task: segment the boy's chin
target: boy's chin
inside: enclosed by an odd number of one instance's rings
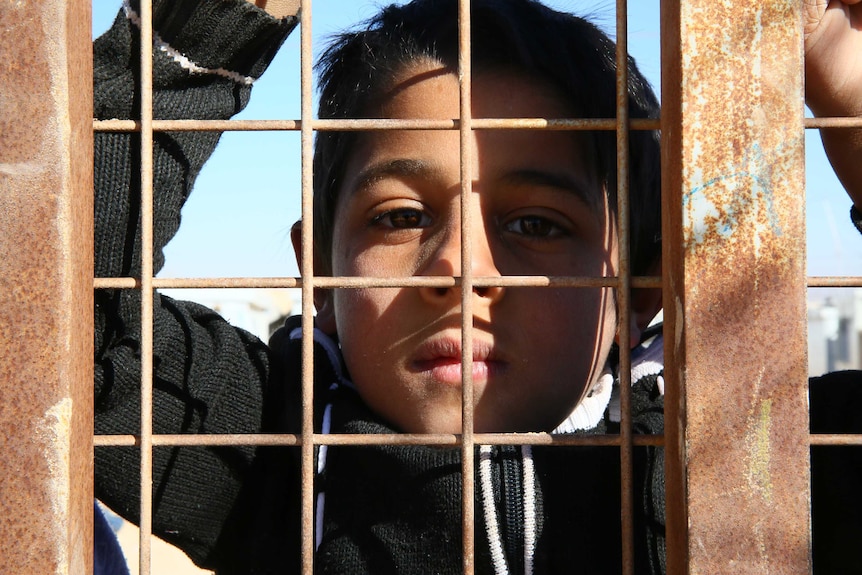
[[[431,418],[418,422],[413,422],[414,425],[406,425],[402,432],[412,434],[461,434],[462,428],[462,423],[460,413],[455,417],[444,416]]]

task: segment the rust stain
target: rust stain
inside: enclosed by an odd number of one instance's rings
[[[43,139],[46,135],[45,123],[54,116],[51,103],[43,98],[33,97],[34,91],[50,90],[51,59],[38,57],[47,50],[57,49],[50,47],[57,42],[46,38],[42,30],[42,17],[30,2],[5,2],[0,9],[0,29],[3,33],[0,42],[4,54],[10,55],[0,66],[0,74],[4,78],[2,95],[0,99],[0,139],[5,143],[0,148],[0,164],[30,164],[39,153]]]

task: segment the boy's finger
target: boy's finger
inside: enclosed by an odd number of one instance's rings
[[[246,0],[267,11],[272,16],[276,18],[283,18],[289,16],[296,16],[300,7],[300,0]]]

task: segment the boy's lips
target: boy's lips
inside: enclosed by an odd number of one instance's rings
[[[448,338],[430,340],[420,346],[412,363],[414,371],[428,373],[436,380],[442,383],[452,385],[460,385],[462,381],[462,356],[460,340]],[[506,366],[506,362],[498,357],[493,345],[485,341],[477,340],[473,342],[472,359],[472,378],[474,383],[484,383],[492,376],[501,372]]]

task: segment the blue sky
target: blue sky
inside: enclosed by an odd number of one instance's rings
[[[217,150],[204,169],[185,208],[181,230],[166,250],[167,262],[162,277],[291,276],[298,274],[289,237],[290,226],[299,216],[299,133],[225,133]],[[808,269],[810,275],[862,275],[862,240],[847,217],[850,202],[827,163],[816,131],[806,132]],[[299,32],[292,34],[264,77],[256,84],[250,104],[240,118],[299,118]],[[658,92],[660,76],[659,36],[659,0],[630,0],[629,5],[629,50]],[[315,54],[325,37],[372,15],[381,1],[355,0],[315,0],[313,23]],[[548,5],[588,16],[613,35],[614,15],[612,0],[551,0]],[[120,0],[94,0],[93,27],[96,36],[109,26],[120,5]]]

